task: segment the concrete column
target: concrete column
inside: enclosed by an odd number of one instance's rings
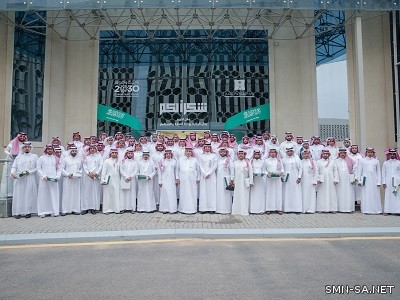
[[[0,142],[3,147],[7,146],[10,139],[11,113],[12,84],[13,66],[14,42],[14,29],[12,26],[6,25],[7,20],[2,20],[5,22],[0,22],[0,40],[2,41],[0,44],[0,122],[1,126],[0,135]],[[9,13],[9,18],[14,18],[13,14]],[[4,157],[3,151],[1,151],[0,158]],[[0,15],[1,21],[4,17]]]
[[[362,20],[360,15],[355,18],[354,31],[354,44],[355,48],[354,51],[355,59],[355,63],[356,87],[355,85],[357,98],[356,101],[358,108],[358,132],[357,137],[361,148],[365,148],[366,144],[365,137],[366,124],[365,115],[365,97],[364,74],[364,64],[363,49],[362,26]]]
[[[390,32],[390,22],[388,13],[379,15],[371,12],[364,12],[356,17],[353,23],[346,28],[346,35],[348,66],[349,96],[349,112],[352,141],[359,144],[362,151],[368,146],[374,147],[377,151],[377,155],[382,161],[384,157],[383,153],[385,149],[390,146],[395,146],[393,94],[392,75],[391,49]]]

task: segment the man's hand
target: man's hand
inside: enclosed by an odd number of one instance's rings
[[[68,178],[72,179],[73,178],[73,174],[69,174],[68,177]]]
[[[296,181],[297,185],[298,184],[301,182],[301,178],[298,178]]]
[[[387,186],[388,185],[384,184],[382,185],[385,190],[387,187]]]
[[[13,179],[17,179],[18,178],[17,174],[13,173],[10,174],[10,175]]]
[[[176,186],[179,186],[180,182],[180,180],[178,178],[175,183]]]

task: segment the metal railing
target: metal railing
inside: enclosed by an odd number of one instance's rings
[[[12,192],[13,194],[13,181],[10,176],[10,172],[12,164],[12,160],[0,159],[0,213],[0,217],[11,217]]]

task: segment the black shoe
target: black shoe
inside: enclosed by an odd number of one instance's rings
[[[82,213],[76,212],[72,212],[73,215],[80,215]]]
[[[91,212],[91,214],[94,214],[92,215],[96,214],[96,210],[92,209]]]
[[[16,219],[20,219],[21,217],[21,215],[17,215],[13,217]]]
[[[87,210],[83,210],[81,213],[81,215],[84,215],[88,213],[88,211]]]
[[[26,216],[25,214],[25,218],[31,218],[31,214],[27,214]]]
[[[61,216],[66,216],[66,213],[61,213]]]

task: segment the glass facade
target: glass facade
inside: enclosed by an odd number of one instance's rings
[[[237,30],[215,30],[212,35],[207,30],[188,30],[183,33],[170,30],[159,30],[151,33],[151,38],[145,31],[126,31],[117,33],[110,31],[102,31],[100,42],[99,91],[98,103],[119,109],[136,117],[141,123],[143,132],[153,132],[157,130],[206,130],[219,131],[224,130],[224,124],[228,118],[242,111],[269,103],[268,32],[259,30],[246,30],[239,39]],[[243,125],[235,130],[241,132],[250,132],[254,133],[269,129],[269,119]],[[118,131],[130,131],[127,127],[112,122],[98,121],[98,131],[112,134]],[[238,90],[238,82],[243,86]]]
[[[19,132],[26,132],[30,141],[42,141],[43,105],[44,75],[46,32],[46,27],[44,23],[37,15],[45,17],[46,12],[15,12],[15,18],[16,23],[25,24],[30,24],[34,23],[37,27],[36,31],[32,32],[19,27],[15,27],[14,42],[13,77],[12,96],[11,119],[11,128],[10,137],[13,138]]]

